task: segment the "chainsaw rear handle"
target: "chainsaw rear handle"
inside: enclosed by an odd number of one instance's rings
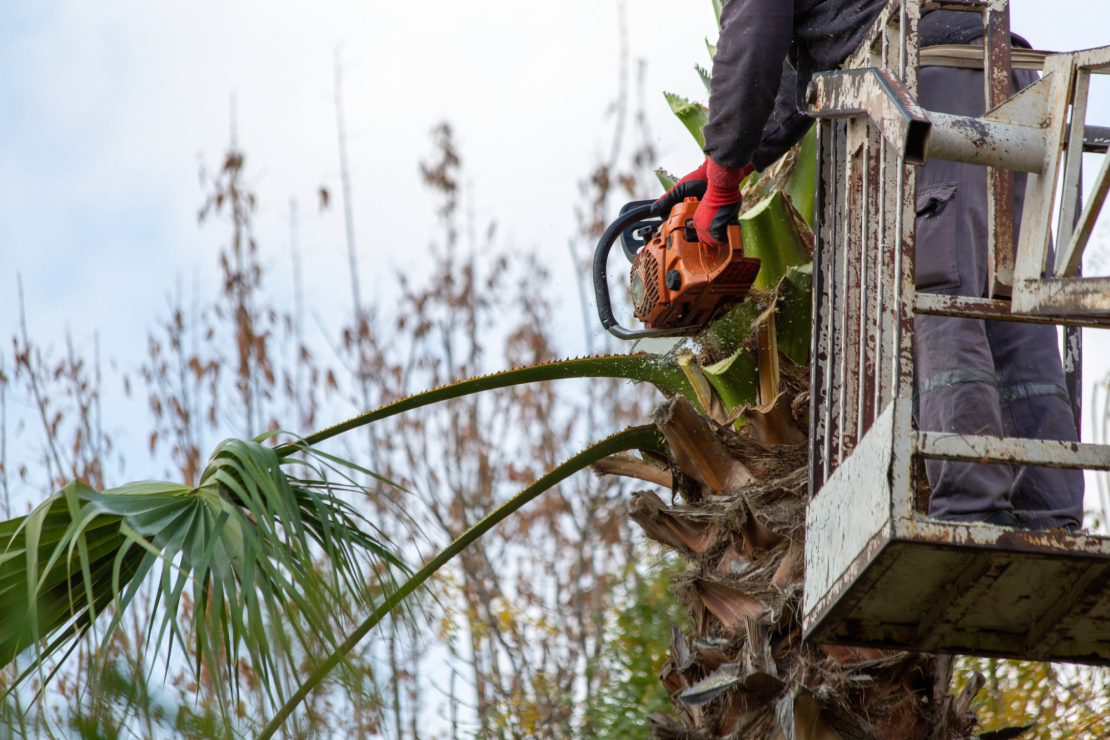
[[[613,335],[620,339],[633,340],[646,338],[670,336],[689,333],[693,326],[634,330],[623,328],[614,317],[606,277],[607,259],[614,242],[630,226],[649,217],[666,215],[654,212],[654,204],[648,204],[623,212],[609,225],[599,241],[594,257],[593,272],[594,286],[599,318],[603,326]]]
[[[620,243],[630,265],[634,262],[639,250],[651,241],[650,234],[646,238],[640,235],[645,231],[649,231],[661,225],[663,221],[662,217],[656,213],[650,214],[657,217],[650,220],[637,221],[629,225],[620,232]],[[631,210],[646,205],[651,205],[656,202],[652,200],[642,200],[638,201],[632,201],[622,206],[620,213],[622,215]]]

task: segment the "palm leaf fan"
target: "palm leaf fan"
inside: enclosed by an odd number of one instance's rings
[[[281,458],[262,443],[268,434],[251,441],[229,439],[217,446],[196,488],[168,482],[143,481],[100,492],[72,481],[24,517],[0,523],[0,661],[7,666],[31,646],[35,657],[20,679],[43,667],[47,659],[69,655],[83,636],[99,624],[106,625],[102,639],[105,645],[149,574],[157,570],[154,602],[159,646],[166,635],[195,657],[198,674],[203,663],[220,679],[214,682],[221,694],[225,684],[237,687],[237,664],[244,648],[266,691],[276,690],[278,702],[284,693],[280,660],[293,667],[294,641],[302,648],[321,642],[334,649],[335,619],[345,614],[342,594],[370,594],[364,572],[382,573],[390,590],[394,569],[407,570],[369,522],[335,492],[355,484],[347,470],[379,477],[346,461],[299,443],[307,459]],[[189,646],[180,625],[182,594],[189,588],[193,606],[193,642]],[[284,468],[296,465],[306,472],[303,478],[292,477]],[[347,483],[329,481],[328,472],[346,478]],[[272,629],[278,615],[284,629]]]

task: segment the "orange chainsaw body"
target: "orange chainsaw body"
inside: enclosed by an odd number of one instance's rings
[[[760,259],[744,257],[740,225],[736,224],[727,227],[728,245],[719,247],[698,241],[693,224],[693,216],[698,204],[698,198],[689,198],[672,208],[668,219],[661,224],[651,241],[639,250],[632,265],[630,279],[635,315],[652,328],[689,326],[692,335],[721,311],[746,297],[759,271]]]

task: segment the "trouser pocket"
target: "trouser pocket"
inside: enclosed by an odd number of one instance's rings
[[[957,183],[953,181],[929,184],[918,189],[916,205],[916,235],[915,286],[921,290],[936,290],[959,287],[961,282],[958,271],[956,253],[956,226],[957,210],[954,200],[957,190]]]

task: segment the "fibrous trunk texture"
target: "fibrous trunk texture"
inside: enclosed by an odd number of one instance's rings
[[[658,740],[741,738],[770,740],[952,740],[969,736],[977,723],[969,705],[979,687],[974,681],[958,697],[951,695],[952,661],[950,657],[810,644],[802,642],[800,618],[803,590],[807,452],[804,444],[771,444],[699,414],[685,398],[674,397],[657,409],[654,419],[666,437],[671,454],[672,498],[670,505],[650,490],[633,494],[629,513],[650,538],[678,553],[689,565],[671,588],[690,613],[691,635],[673,627],[669,658],[660,676],[672,699],[673,717],[659,712],[649,718]],[[792,377],[774,406],[801,430],[806,420],[792,417],[803,407],[804,379]],[[620,474],[619,465],[596,472]]]

